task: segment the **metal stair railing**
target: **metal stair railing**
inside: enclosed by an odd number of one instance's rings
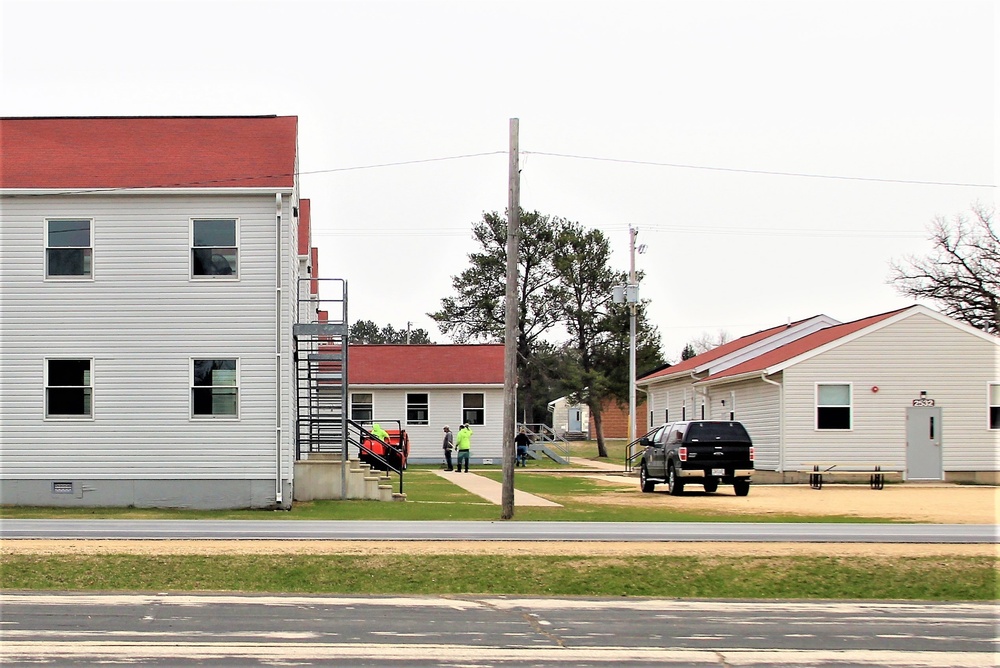
[[[518,423],[515,430],[519,431],[523,426],[532,438],[532,442],[528,449],[529,454],[538,459],[536,455],[540,453],[561,464],[568,464],[571,455],[568,443],[550,427],[543,423]]]
[[[340,454],[344,470],[343,488],[346,494],[346,464],[348,355],[347,282],[342,279],[326,279],[312,277],[298,279],[297,321],[293,326],[293,345],[296,380],[296,420],[295,437],[296,459],[302,459],[310,453]],[[331,295],[320,297],[320,285],[329,289]]]
[[[647,446],[640,441],[652,434],[657,429],[653,429],[637,439],[631,442],[626,446],[625,453],[625,472],[629,473],[633,471],[635,461],[641,457]]]
[[[403,473],[406,467],[406,459],[407,453],[402,443],[398,446],[387,442],[377,437],[360,422],[348,419],[346,423],[348,427],[346,441],[350,449],[357,448],[359,460],[366,461],[375,468],[398,476],[398,485],[399,493],[403,495]],[[375,442],[382,446],[383,453],[378,453],[366,443]],[[389,452],[393,453],[391,457],[385,455]],[[400,434],[406,434],[401,429]]]

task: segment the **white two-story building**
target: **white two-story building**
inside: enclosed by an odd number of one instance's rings
[[[295,402],[292,342],[302,258],[298,235],[297,118],[261,116],[255,117],[63,118],[7,118],[0,120],[0,450],[0,503],[43,505],[124,505],[170,507],[288,507],[291,503]]]

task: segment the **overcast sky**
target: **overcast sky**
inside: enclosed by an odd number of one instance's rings
[[[972,202],[995,203],[998,19],[994,1],[865,1],[487,2],[303,2],[182,2],[0,1],[2,65],[0,116],[280,114],[298,116],[302,196],[310,198],[322,275],[349,280],[351,318],[426,328],[437,342],[446,342],[426,313],[436,311],[474,248],[470,226],[486,211],[505,211],[509,118],[520,118],[521,206],[602,230],[611,238],[617,269],[628,269],[628,226],[636,227],[646,251],[636,263],[647,275],[639,290],[662,334],[666,358],[677,361],[685,341],[724,330],[734,337],[822,312],[843,322],[908,305],[887,282],[889,259],[928,252],[927,226],[934,217],[966,213]]]

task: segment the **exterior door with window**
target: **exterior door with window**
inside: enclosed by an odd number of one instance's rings
[[[568,431],[572,433],[577,433],[582,432],[582,409],[579,407],[570,407],[569,410],[568,427]]]
[[[942,411],[940,407],[924,407],[907,407],[906,439],[907,438],[906,476],[908,480],[943,480],[942,443]]]

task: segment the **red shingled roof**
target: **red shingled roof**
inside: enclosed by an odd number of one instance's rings
[[[398,385],[449,384],[504,384],[504,346],[499,344],[472,345],[351,345],[349,353],[349,385],[367,385],[394,384]]]
[[[713,380],[755,372],[762,372],[769,368],[866,328],[909,309],[913,306],[826,328],[801,338],[735,366],[713,375],[705,380]]]
[[[706,363],[724,356],[760,341],[791,327],[806,321],[802,320],[793,323],[774,327],[751,334],[719,346],[703,353],[646,376],[642,376],[641,380],[648,380],[680,373],[686,373]]]
[[[124,117],[80,118],[0,118],[0,188],[198,188],[243,187],[289,188],[293,187],[297,146],[297,117],[256,116],[252,117]]]

